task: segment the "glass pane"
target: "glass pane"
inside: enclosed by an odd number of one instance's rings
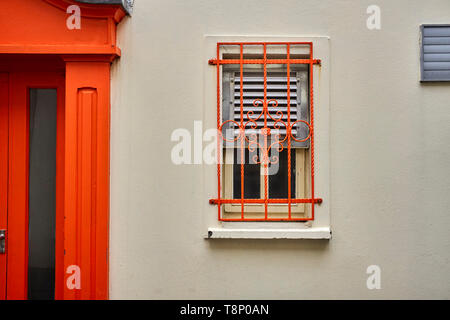
[[[260,165],[253,162],[252,157],[257,154],[255,152],[249,153],[249,151],[246,147],[244,158],[245,156],[244,169],[244,198],[249,199],[258,199],[260,196]],[[240,199],[241,197],[241,149],[237,148],[234,152],[233,179],[233,199]]]
[[[48,300],[54,299],[55,283],[55,253],[56,181],[56,116],[57,96],[56,89],[30,89],[30,103],[29,158],[29,250],[28,273],[28,299]]]
[[[273,174],[269,176],[269,198],[276,199],[280,198],[284,199],[288,198],[288,152],[286,148],[283,151],[279,153],[279,163],[278,170],[274,170]],[[295,149],[291,149],[291,198],[295,198],[295,171],[296,165],[295,158]]]

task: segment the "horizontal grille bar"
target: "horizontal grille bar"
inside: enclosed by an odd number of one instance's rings
[[[266,199],[268,200],[262,199],[244,199],[244,203],[266,203],[264,202],[271,203],[289,203],[287,202],[296,203],[322,203],[324,199],[320,198],[313,198],[315,199],[307,198],[300,199],[296,198],[293,198],[289,199]],[[241,203],[241,199],[210,199],[210,203],[213,204],[218,204],[219,202],[223,204],[228,203],[234,203],[238,204]]]
[[[321,59],[266,59],[268,60],[260,59],[244,59],[242,62],[244,64],[256,64],[261,65],[265,62],[268,64],[285,64],[289,61],[290,64],[321,64]],[[208,62],[213,65],[217,65],[219,62],[219,65],[230,64],[234,64],[239,65],[241,62],[239,59],[210,59]]]

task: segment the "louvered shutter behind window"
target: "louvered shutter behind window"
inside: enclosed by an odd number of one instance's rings
[[[421,81],[450,81],[450,25],[421,25],[422,41],[421,64]]]
[[[263,72],[244,72],[243,77],[243,109],[244,123],[248,122],[248,112],[252,110],[254,114],[249,116],[253,119],[257,118],[263,111],[263,107],[262,103],[255,105],[255,100],[259,99],[264,102],[264,81]],[[309,114],[307,91],[307,74],[304,70],[303,72],[291,72],[290,77],[290,120],[291,124],[298,120],[309,121]],[[268,111],[274,119],[279,119],[280,115],[276,111],[283,112],[282,119],[287,125],[288,118],[287,91],[288,86],[286,72],[267,72],[267,101],[274,100],[279,104],[276,106],[268,102]],[[223,120],[224,122],[230,119],[240,124],[241,115],[240,112],[241,105],[240,94],[241,85],[240,80],[240,72],[231,71],[224,74],[224,97]],[[293,127],[293,134],[298,139],[302,139],[308,135],[308,130],[304,124],[300,123]],[[260,129],[264,127],[264,115],[257,120],[257,129],[252,128],[252,123],[248,123],[246,127],[246,134],[259,133]],[[272,130],[277,129],[283,138],[286,134],[286,128],[281,122],[279,128],[275,128],[275,121],[267,116],[267,125]],[[300,143],[292,140],[293,147],[308,147],[308,141]],[[236,136],[240,130],[231,124],[227,127],[233,129]],[[227,83],[229,87],[227,91]]]

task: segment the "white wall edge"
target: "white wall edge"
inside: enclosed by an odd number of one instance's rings
[[[331,230],[327,227],[318,227],[320,228],[296,229],[250,229],[212,228],[208,228],[208,233],[206,237],[208,239],[331,239]]]

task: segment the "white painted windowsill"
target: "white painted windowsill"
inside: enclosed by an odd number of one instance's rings
[[[331,230],[327,227],[322,227],[320,228],[290,229],[258,229],[238,228],[234,229],[230,228],[208,228],[208,233],[207,238],[210,239],[331,239]]]

